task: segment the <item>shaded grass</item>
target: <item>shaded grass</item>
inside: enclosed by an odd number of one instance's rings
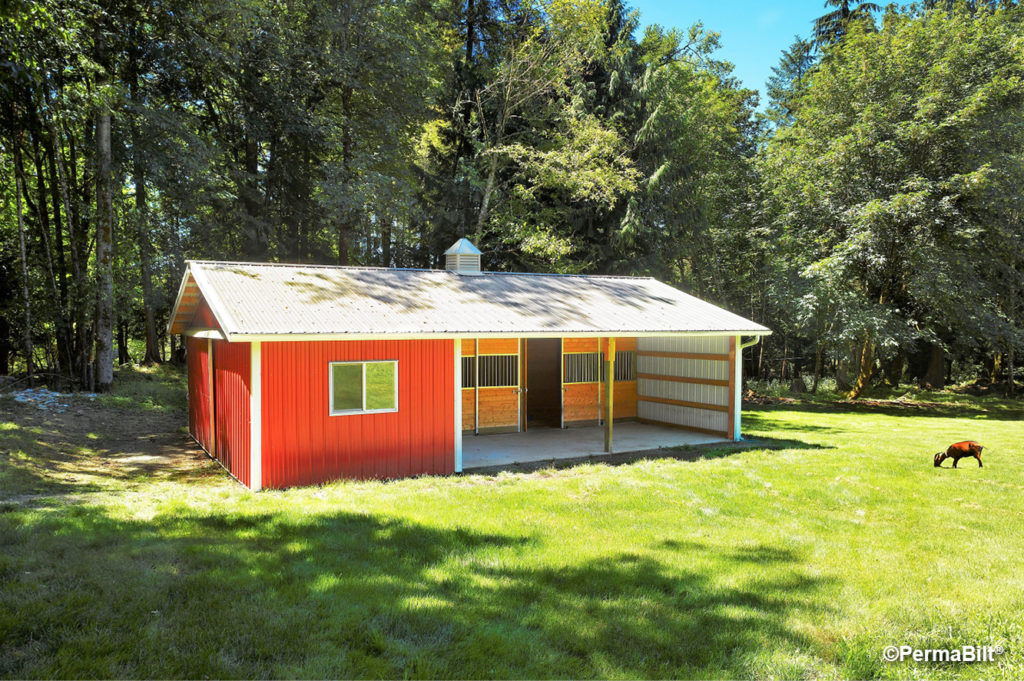
[[[163,411],[176,411],[186,409],[187,401],[184,374],[179,368],[166,364],[149,367],[128,365],[118,368],[115,373],[116,390],[110,393],[98,395],[97,399],[99,403],[108,406],[137,409]]]
[[[353,482],[253,494],[215,474],[117,479],[70,504],[55,497],[0,506],[0,675],[11,677],[344,677],[959,678],[1014,678],[1024,675],[1024,515],[1020,423],[1005,418],[973,418],[991,407],[981,402],[952,415],[790,404],[744,413],[744,431],[767,444],[750,449],[722,447],[688,459],[664,458],[517,473],[379,482]],[[987,665],[884,664],[880,656],[885,644],[929,646],[1000,643],[1009,651],[996,663]],[[971,438],[986,444],[986,468],[934,469],[930,455],[952,441]],[[46,425],[17,443],[26,458],[44,466]],[[157,412],[142,410],[140,425]]]

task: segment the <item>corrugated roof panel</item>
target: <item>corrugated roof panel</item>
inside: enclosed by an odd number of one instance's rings
[[[188,266],[227,333],[233,335],[343,334],[488,334],[658,333],[731,332],[747,334],[771,333],[764,327],[650,278],[491,273],[468,277],[444,270],[417,270],[193,261]]]

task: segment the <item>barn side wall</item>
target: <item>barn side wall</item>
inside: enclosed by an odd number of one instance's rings
[[[682,427],[700,432],[731,437],[734,392],[733,385],[734,359],[731,352],[735,339],[728,337],[646,337],[638,339],[637,376],[637,415],[640,420]]]
[[[425,474],[446,474],[454,472],[455,425],[454,378],[452,340],[410,340],[402,341],[352,341],[262,342],[262,486],[276,488],[315,483],[341,478],[394,478]],[[366,360],[398,360],[398,410],[390,413],[330,415],[329,364],[335,361],[361,361]]]
[[[213,451],[212,445],[211,428],[210,360],[207,340],[193,337],[186,337],[189,433],[208,452]]]
[[[213,356],[215,399],[216,458],[244,485],[250,486],[250,397],[251,385],[250,374],[251,360],[249,343],[218,341],[213,342]]]

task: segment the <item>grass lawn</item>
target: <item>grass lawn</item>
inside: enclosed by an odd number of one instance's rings
[[[765,448],[708,450],[700,461],[660,458],[620,466],[586,465],[528,473],[337,484],[254,494],[240,487],[187,443],[178,376],[165,370],[133,373],[112,397],[74,400],[66,414],[50,414],[0,398],[0,677],[498,677],[1019,678],[1024,676],[1024,405],[943,394],[914,395],[933,404],[852,405],[821,401],[756,407],[745,413],[745,435],[764,439]],[[992,664],[883,663],[880,652],[889,643],[929,647],[998,643],[1007,651]],[[932,468],[931,456],[950,443],[968,437],[986,445],[984,469],[965,459],[958,470]]]

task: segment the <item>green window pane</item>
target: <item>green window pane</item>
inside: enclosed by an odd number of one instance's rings
[[[333,387],[331,407],[332,411],[359,410],[363,409],[362,400],[362,364],[336,364],[331,366]]]
[[[395,380],[396,363],[392,362],[375,362],[366,364],[366,410],[396,409]]]

